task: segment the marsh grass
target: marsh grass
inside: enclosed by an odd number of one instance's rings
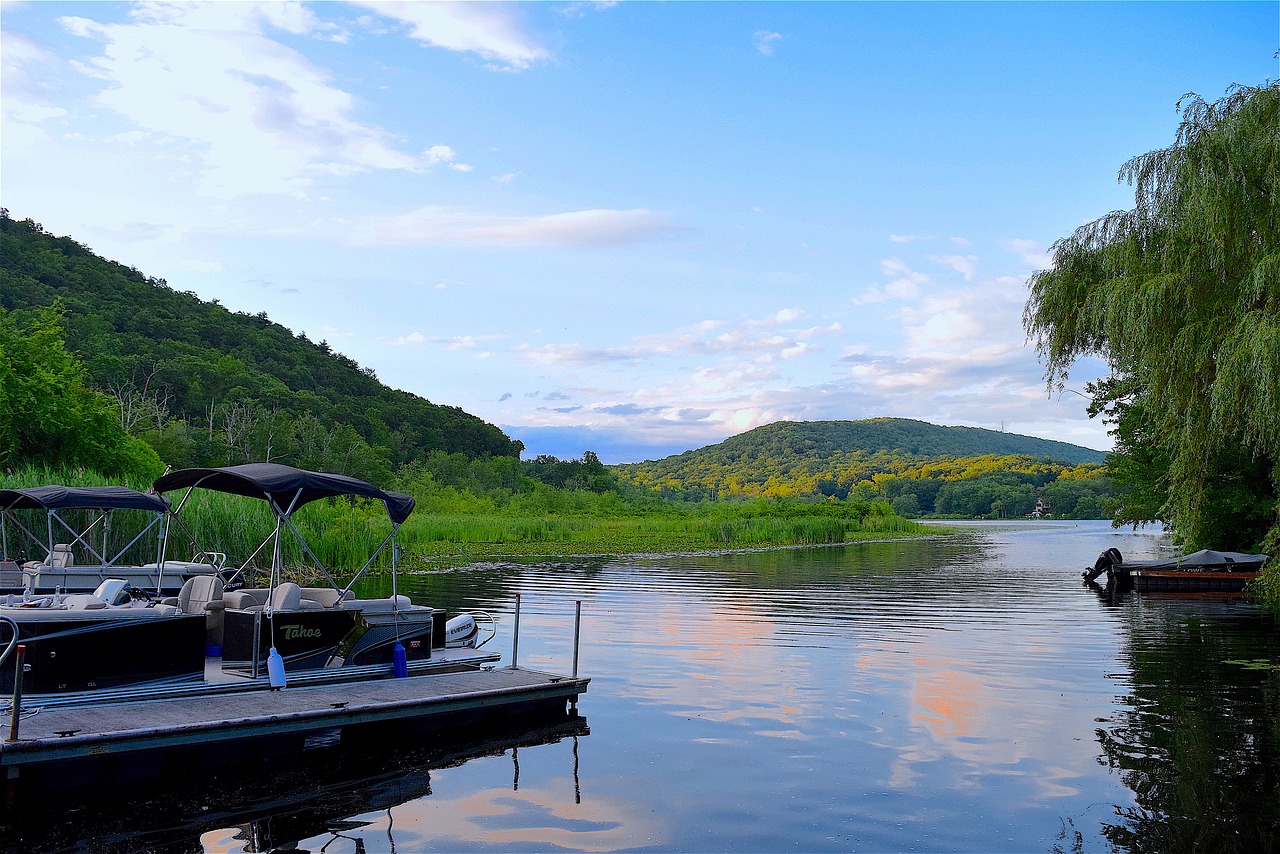
[[[394,485],[419,497],[418,508],[397,533],[404,568],[460,566],[476,560],[528,556],[645,554],[836,544],[869,539],[916,536],[937,532],[892,514],[886,503],[758,500],[691,503],[645,500],[631,502],[615,494],[574,493],[548,488],[498,499],[428,483]],[[165,496],[181,507],[181,525],[174,525],[167,550],[170,557],[186,558],[200,550],[225,552],[231,565],[241,566],[258,552],[252,564],[262,571],[271,564],[271,546],[258,550],[274,529],[274,520],[264,502],[197,489]],[[337,575],[359,569],[392,529],[381,503],[340,498],[316,501],[298,510],[293,519],[322,563]],[[29,468],[0,477],[2,488],[48,484],[103,485],[106,481],[89,472]],[[293,537],[287,533],[280,539],[284,562],[300,578],[315,577],[304,569],[309,564]],[[390,566],[389,550],[374,565],[380,570]],[[147,485],[127,484],[145,490]]]

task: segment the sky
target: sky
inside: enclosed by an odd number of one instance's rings
[[[608,463],[665,457],[777,421],[910,417],[1111,448],[1106,424],[1087,418],[1083,389],[1106,365],[1082,360],[1062,392],[1046,388],[1043,365],[1020,323],[1030,273],[1050,265],[1049,246],[1089,220],[1133,204],[1132,189],[1115,178],[1126,159],[1172,143],[1185,92],[1217,100],[1232,85],[1276,80],[1280,2],[1230,3],[631,2],[449,3],[409,2],[238,3],[3,2],[0,6],[0,201],[12,215],[229,309],[268,317],[373,369],[384,383],[478,415],[525,443],[527,453],[573,458],[590,449]]]

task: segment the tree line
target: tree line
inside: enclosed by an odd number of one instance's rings
[[[497,428],[464,411],[384,386],[373,373],[345,356],[271,321],[264,313],[245,315],[170,288],[166,282],[102,258],[69,237],[54,237],[32,220],[16,220],[0,209],[0,309],[12,315],[10,329],[59,328],[66,351],[81,362],[85,386],[114,399],[124,431],[145,441],[173,466],[226,464],[267,459],[379,479],[399,466],[434,451],[518,458],[524,447]]]

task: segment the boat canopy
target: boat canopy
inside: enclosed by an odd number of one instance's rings
[[[72,487],[57,485],[47,485],[39,487],[0,490],[0,511],[34,509],[47,511],[69,509],[90,509],[103,511],[115,509],[134,509],[163,513],[169,509],[168,502],[159,495],[139,492],[119,486],[102,486]]]
[[[276,463],[249,463],[230,467],[182,469],[162,476],[154,482],[153,487],[157,494],[181,488],[197,487],[248,497],[268,500],[283,513],[287,514],[309,502],[328,497],[344,495],[357,495],[382,501],[393,523],[402,524],[414,510],[415,498],[400,493],[383,491],[366,482],[344,475],[307,471]]]

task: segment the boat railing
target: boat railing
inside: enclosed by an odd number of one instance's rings
[[[0,615],[0,623],[8,628],[11,633],[11,636],[4,650],[0,655],[0,667],[4,667],[3,666],[18,644],[19,630],[18,624],[11,617]]]

